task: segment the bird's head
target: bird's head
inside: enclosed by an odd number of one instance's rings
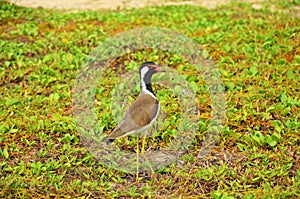
[[[160,65],[156,64],[153,62],[145,62],[141,64],[140,69],[140,75],[142,78],[146,76],[150,76],[150,77],[154,74],[158,72],[166,72]]]
[[[153,93],[151,85],[151,79],[152,75],[158,72],[165,72],[167,71],[163,70],[161,66],[156,64],[153,62],[145,62],[141,64],[139,72],[140,76],[140,85],[141,89],[147,90]]]

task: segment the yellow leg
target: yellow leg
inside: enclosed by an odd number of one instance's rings
[[[147,162],[152,174],[154,173],[154,171],[148,159],[145,155],[145,149],[146,137],[148,133],[148,130],[145,135],[144,133],[144,135],[142,144],[142,148],[141,153],[145,158]]]
[[[144,134],[142,144],[141,154],[144,155],[145,153],[145,148],[146,138],[146,134]]]
[[[137,151],[136,152],[137,156],[137,160],[136,165],[137,166],[136,173],[136,181],[139,181],[139,138],[137,135]]]

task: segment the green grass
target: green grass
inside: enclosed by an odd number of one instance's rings
[[[93,11],[74,13],[64,13],[51,10],[22,8],[0,1],[1,12],[0,35],[0,198],[72,198],[85,197],[108,198],[114,197],[133,198],[147,197],[151,198],[201,198],[205,197],[222,198],[300,198],[300,140],[299,136],[300,124],[300,73],[300,26],[299,19],[284,12],[272,12],[266,7],[260,10],[252,9],[250,4],[231,4],[212,11],[198,7],[188,6],[149,7],[136,10],[108,11]],[[175,30],[192,38],[201,44],[213,58],[220,71],[226,89],[227,117],[222,135],[209,155],[199,159],[198,154],[201,148],[201,139],[210,118],[210,102],[206,97],[204,83],[193,71],[174,55],[165,55],[156,59],[165,63],[173,59],[171,66],[186,76],[188,81],[198,84],[197,96],[201,113],[199,134],[187,154],[182,157],[183,165],[176,163],[161,169],[154,174],[141,174],[142,181],[136,182],[134,175],[111,169],[98,162],[87,150],[81,142],[72,117],[71,92],[79,67],[90,51],[105,39],[129,29],[150,26],[162,27]],[[96,97],[100,104],[97,109],[99,119],[104,130],[111,130],[116,125],[110,109],[110,94],[121,72],[112,68],[98,84],[106,86],[104,90],[98,90]],[[156,136],[163,142],[170,141],[176,125],[177,109],[167,109],[166,115],[170,116],[169,126],[171,133],[166,136]],[[131,137],[117,143],[122,148],[133,151],[135,146],[135,138]],[[142,56],[127,56],[126,70],[135,70],[129,61],[135,63],[146,58]],[[164,103],[171,103],[175,100],[163,89],[159,94],[164,97]],[[283,1],[275,6],[280,8],[290,8],[298,3]],[[148,139],[147,146],[155,146],[159,144],[156,139]],[[120,62],[126,61],[123,56]]]

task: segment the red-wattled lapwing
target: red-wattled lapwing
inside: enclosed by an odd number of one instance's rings
[[[109,143],[113,142],[116,139],[129,135],[147,131],[147,130],[153,123],[156,119],[159,113],[160,107],[159,101],[153,92],[151,83],[151,79],[152,75],[158,72],[166,72],[161,67],[153,62],[144,62],[140,67],[139,71],[140,77],[140,86],[141,90],[139,95],[129,108],[125,114],[122,119],[110,135],[106,138],[106,142]]]
[[[141,64],[139,71],[140,77],[140,93],[136,99],[129,108],[124,115],[122,119],[113,131],[109,136],[105,138],[105,142],[108,144],[112,143],[114,140],[125,136],[133,134],[137,134],[141,132],[145,132],[146,133],[148,129],[153,123],[157,119],[160,109],[160,105],[159,101],[153,92],[151,82],[152,75],[158,72],[165,72],[161,66],[157,65],[153,62],[145,62]],[[142,151],[144,148],[144,144],[145,140],[143,141]],[[137,160],[138,158],[138,151],[139,151],[137,146]]]

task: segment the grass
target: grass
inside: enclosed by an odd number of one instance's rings
[[[149,7],[136,10],[106,11],[92,11],[73,13],[67,13],[50,10],[18,7],[4,2],[0,2],[1,11],[0,36],[0,192],[0,198],[83,198],[87,197],[104,198],[118,197],[123,198],[205,198],[298,198],[300,194],[300,141],[299,137],[300,123],[299,75],[300,61],[300,26],[299,19],[284,12],[271,12],[267,6],[259,10],[252,9],[251,4],[231,4],[212,11],[203,8],[190,6]],[[190,67],[174,55],[169,54],[159,57],[151,53],[150,57],[165,63],[173,61],[168,64],[183,74],[190,83],[198,85],[199,89],[195,87],[201,113],[199,133],[189,150],[180,160],[182,164],[175,163],[160,169],[154,174],[141,174],[142,181],[136,182],[134,175],[112,169],[100,163],[87,150],[82,143],[72,118],[71,91],[79,68],[91,50],[99,45],[104,39],[133,28],[149,26],[163,27],[175,30],[192,38],[201,44],[213,58],[220,71],[226,90],[227,115],[223,132],[213,150],[204,159],[197,156],[201,148],[201,140],[210,119],[210,103],[203,82]],[[138,56],[130,54],[122,58],[116,64],[124,63],[124,69],[120,70],[116,67],[106,71],[106,76],[98,83],[106,89],[98,89],[96,94],[98,115],[103,130],[111,130],[115,125],[109,97],[121,73],[136,70],[135,64],[144,59],[147,54]],[[169,133],[163,136],[159,135],[147,141],[148,147],[169,142],[176,133],[176,118],[179,117],[176,107],[165,108],[169,124],[165,131]],[[177,102],[167,90],[156,85],[155,89],[166,105]],[[128,137],[117,143],[122,148],[133,151],[135,146],[135,137]],[[282,1],[274,5],[279,8],[289,8],[298,3]]]

